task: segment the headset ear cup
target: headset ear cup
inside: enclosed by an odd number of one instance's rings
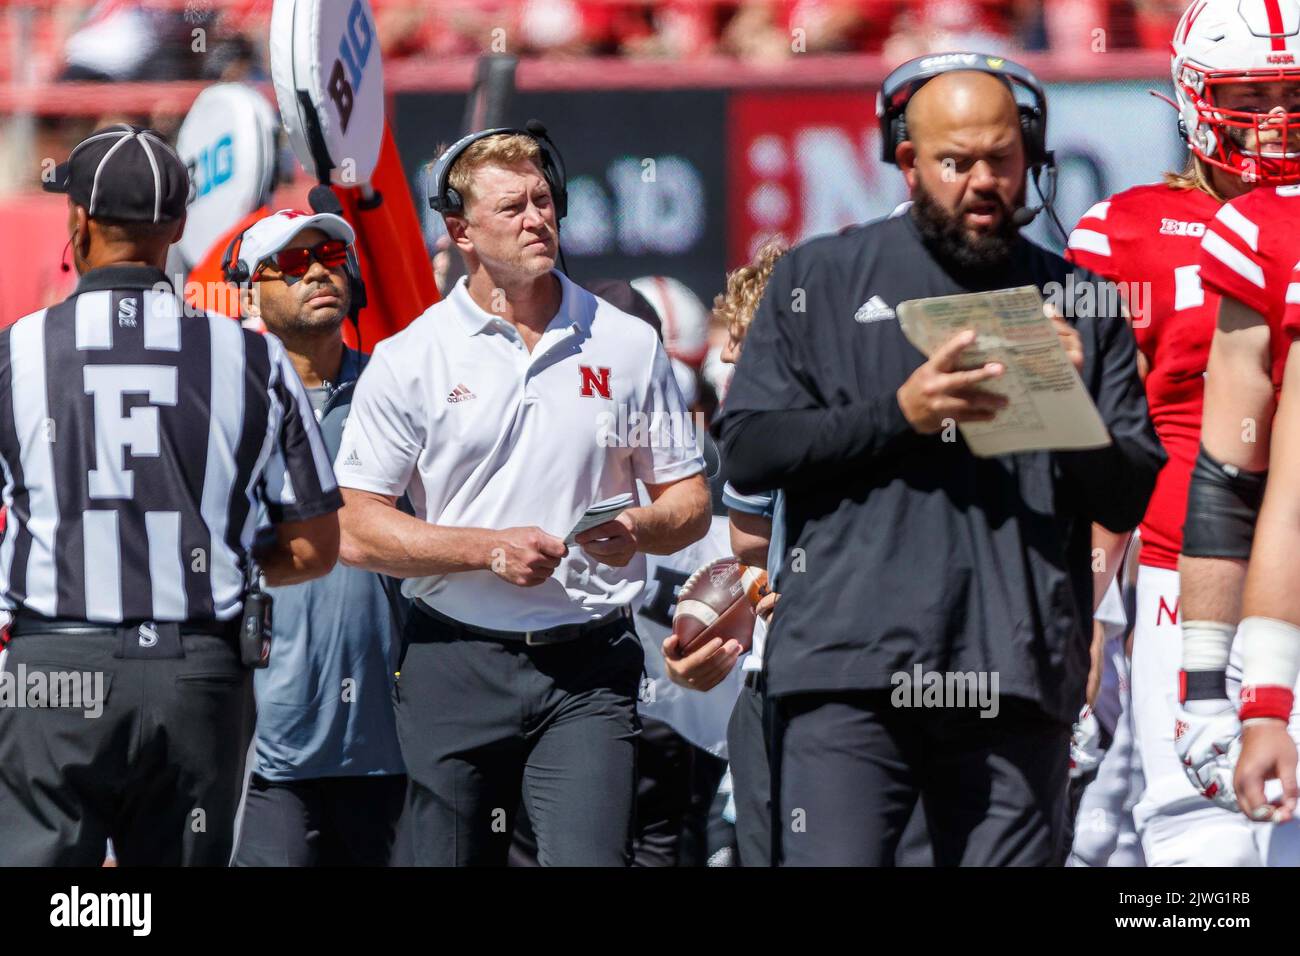
[[[224,277],[228,283],[238,284],[242,285],[248,278],[246,271],[235,257],[236,246],[242,241],[243,231],[233,236],[228,244],[222,257],[221,269]]]
[[[553,201],[555,206],[557,223],[567,215],[567,185],[564,181],[553,159],[548,156],[543,167],[543,174],[551,190]]]
[[[1045,137],[1039,110],[1035,107],[1027,105],[1019,105],[1019,115],[1026,158],[1028,165],[1033,166],[1041,165],[1045,161],[1046,153]]]
[[[359,260],[353,248],[348,249],[346,271],[350,289],[351,301],[350,313],[355,316],[368,305],[368,298],[360,267]]]

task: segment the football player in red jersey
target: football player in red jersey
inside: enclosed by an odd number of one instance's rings
[[[1069,239],[1068,257],[1120,285],[1127,294],[1151,416],[1168,455],[1140,531],[1141,546],[1131,684],[1134,725],[1147,790],[1133,812],[1148,865],[1254,865],[1273,861],[1266,849],[1269,835],[1233,811],[1236,803],[1224,781],[1207,778],[1199,753],[1188,768],[1174,744],[1177,726],[1181,744],[1220,738],[1216,722],[1232,711],[1224,678],[1211,694],[1197,677],[1185,711],[1176,696],[1185,635],[1195,663],[1207,633],[1225,637],[1219,675],[1224,675],[1235,618],[1221,611],[1214,587],[1183,566],[1182,595],[1179,576],[1188,493],[1200,443],[1206,369],[1219,308],[1218,287],[1203,281],[1201,241],[1232,208],[1224,202],[1248,195],[1254,188],[1300,179],[1300,166],[1293,157],[1300,100],[1300,4],[1294,0],[1195,0],[1183,15],[1173,37],[1172,72],[1190,157],[1186,172],[1118,194],[1088,210]]]
[[[1297,802],[1297,749],[1288,727],[1294,712],[1296,682],[1300,667],[1300,593],[1294,582],[1294,542],[1300,526],[1300,498],[1294,492],[1300,477],[1300,392],[1294,383],[1300,380],[1300,351],[1289,346],[1300,333],[1300,265],[1291,275],[1279,324],[1271,335],[1270,366],[1275,387],[1288,365],[1298,365],[1291,373],[1291,390],[1282,381],[1267,459],[1271,479],[1264,497],[1253,542],[1242,603],[1242,618],[1239,629],[1243,666],[1240,718],[1246,730],[1234,782],[1241,809],[1256,819],[1292,820]],[[1264,787],[1269,780],[1280,780],[1282,793],[1269,799]],[[1288,189],[1277,198],[1296,200],[1299,189]]]
[[[1300,253],[1300,234],[1276,218],[1296,212],[1290,198],[1300,175],[1300,96],[1294,83],[1300,16],[1294,3],[1271,2],[1242,39],[1249,69],[1219,76],[1197,68],[1194,57],[1182,76],[1184,116],[1204,153],[1214,155],[1224,167],[1241,169],[1242,178],[1265,186],[1229,200],[1209,223],[1202,244],[1200,277],[1207,292],[1220,298],[1208,365],[1200,447],[1189,488],[1180,571],[1182,594],[1183,665],[1177,685],[1182,708],[1175,731],[1177,753],[1190,777],[1207,797],[1226,810],[1239,809],[1232,775],[1242,739],[1235,701],[1249,640],[1234,641],[1241,615],[1246,564],[1269,461],[1269,441],[1286,351],[1279,330],[1290,271]],[[1251,828],[1264,862],[1295,865],[1299,835],[1294,824],[1279,832],[1270,827]],[[1234,86],[1239,95],[1230,99],[1221,94]],[[1258,95],[1246,96],[1239,91],[1254,87]],[[1234,112],[1213,109],[1227,103]]]

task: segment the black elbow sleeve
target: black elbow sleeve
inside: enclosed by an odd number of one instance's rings
[[[1249,558],[1257,516],[1263,497],[1267,472],[1248,472],[1215,460],[1202,446],[1195,462],[1190,483],[1183,535],[1182,553],[1190,557],[1226,558],[1244,560]]]

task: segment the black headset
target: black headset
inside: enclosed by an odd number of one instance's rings
[[[877,98],[877,117],[880,128],[882,162],[897,166],[896,150],[908,137],[905,114],[909,101],[926,82],[942,74],[961,71],[979,72],[999,78],[1014,93],[1018,86],[1029,92],[1033,102],[1017,104],[1028,171],[1042,202],[1036,207],[1022,207],[1012,216],[1018,226],[1028,225],[1044,208],[1064,234],[1052,208],[1056,193],[1057,168],[1054,153],[1046,146],[1047,98],[1041,83],[1026,67],[1006,58],[971,52],[956,52],[923,56],[912,59],[893,70],[882,82]],[[1044,175],[1046,179],[1045,189],[1039,181]]]
[[[242,247],[242,242],[246,229],[240,231],[231,239],[222,255],[221,268],[223,276],[227,282],[242,287],[251,281],[251,274],[243,262],[236,258],[236,246]]]
[[[507,134],[528,136],[538,144],[541,154],[540,164],[543,177],[550,188],[556,211],[557,223],[567,215],[567,177],[563,159],[543,124],[535,119],[527,121],[524,128],[497,127],[468,134],[448,147],[435,162],[430,174],[429,207],[444,215],[461,215],[464,211],[464,201],[457,191],[449,185],[450,172],[457,159],[473,144],[488,137]]]
[[[1029,92],[1033,99],[1031,104],[1017,103],[1028,165],[1032,168],[1054,164],[1054,156],[1046,147],[1047,99],[1041,84],[1029,70],[1011,60],[978,53],[949,53],[918,57],[903,64],[891,72],[883,81],[877,99],[877,116],[880,126],[883,162],[897,166],[896,149],[907,137],[905,111],[913,95],[929,80],[946,73],[962,71],[976,71],[999,78],[1012,89],[1018,84]]]

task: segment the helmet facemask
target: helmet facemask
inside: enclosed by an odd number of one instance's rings
[[[1203,162],[1238,176],[1245,182],[1268,185],[1300,182],[1300,69],[1281,69],[1230,71],[1209,71],[1191,63],[1184,63],[1178,75],[1180,111],[1190,150]],[[1285,106],[1275,105],[1262,112],[1255,111],[1277,101],[1277,94],[1265,86],[1286,83]],[[1244,98],[1247,109],[1232,108]],[[1297,112],[1285,111],[1295,105]],[[1257,91],[1254,98],[1246,94]]]

